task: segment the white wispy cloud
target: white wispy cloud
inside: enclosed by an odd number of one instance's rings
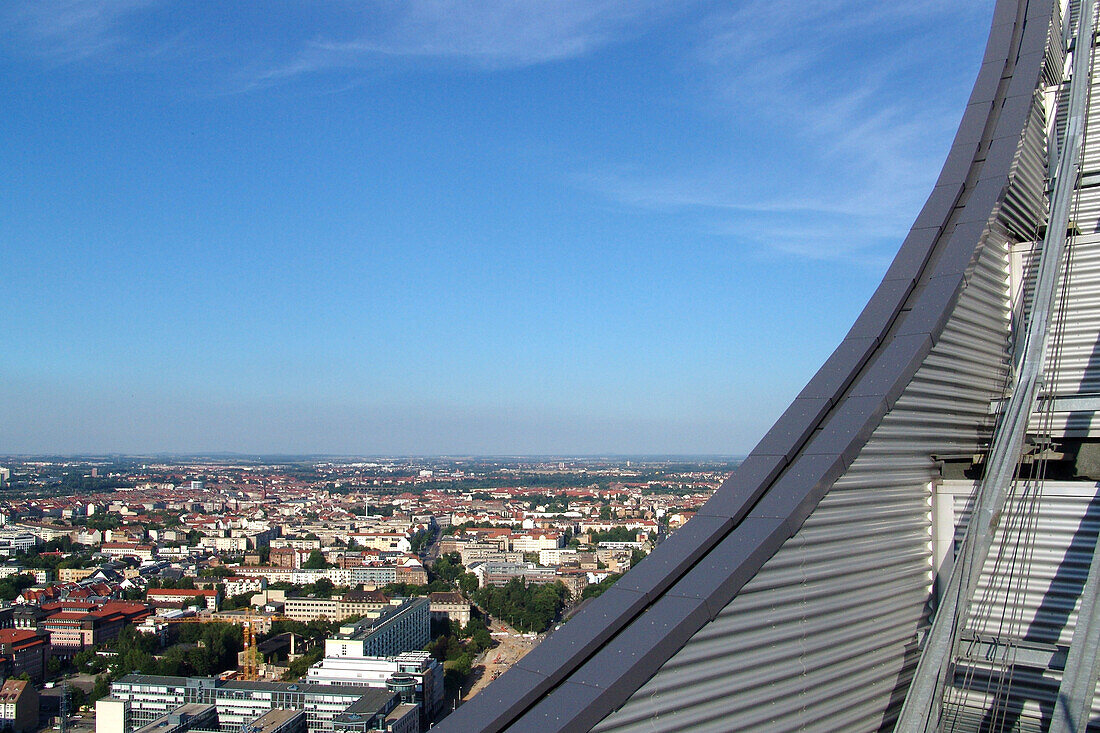
[[[609,160],[584,175],[581,183],[624,205],[651,208],[673,208],[697,212],[699,227],[756,246],[812,257],[864,260],[887,240],[901,236],[929,188],[939,161],[930,159],[929,140],[947,141],[961,111],[930,96],[916,101],[898,96],[896,80],[914,72],[913,66],[952,24],[973,23],[986,11],[980,0],[748,0],[732,5],[674,0],[411,0],[398,4],[369,3],[345,7],[341,27],[302,26],[270,55],[221,48],[222,85],[227,93],[261,89],[334,69],[355,72],[328,78],[337,91],[358,86],[369,70],[400,68],[402,64],[435,64],[491,71],[550,63],[584,56],[651,31],[690,7],[699,14],[693,41],[681,48],[683,77],[694,102],[738,125],[773,128],[772,139],[792,150],[755,152],[756,159],[737,158],[738,150],[706,160],[669,161],[660,175]],[[151,53],[174,42],[139,37],[132,21],[158,0],[39,0],[0,10],[0,24],[34,52],[59,64],[107,57],[123,48]],[[797,156],[798,170],[779,170]],[[869,55],[853,59],[852,47]],[[867,43],[868,39],[887,38],[887,44]]]
[[[340,6],[341,27],[324,26],[327,13],[316,13],[317,25],[304,24],[297,30],[298,39],[279,44],[279,48],[265,56],[257,46],[212,50],[218,57],[235,58],[240,76],[263,86],[314,72],[375,67],[400,61],[438,61],[487,70],[522,67],[579,57],[634,37],[659,24],[661,20],[701,1],[665,0],[411,0],[401,3],[368,2]],[[38,0],[0,10],[0,27],[33,52],[60,62],[74,62],[104,55],[133,41],[156,45],[152,38],[135,39],[128,36],[127,20],[160,0]]]
[[[71,63],[95,57],[116,49],[127,42],[125,30],[126,21],[136,12],[153,5],[157,0],[37,0],[29,3],[12,4],[0,13],[0,22],[14,32],[14,36],[33,53],[57,63]]]
[[[836,259],[876,264],[886,260],[929,191],[943,151],[929,146],[932,140],[945,149],[962,110],[938,97],[913,98],[913,84],[899,85],[897,79],[918,76],[929,47],[942,49],[944,24],[978,21],[985,11],[977,2],[929,0],[898,4],[867,0],[753,0],[713,14],[704,25],[691,55],[704,80],[697,96],[717,114],[728,116],[732,125],[767,126],[775,151],[750,151],[754,159],[730,159],[689,164],[681,171],[657,177],[614,168],[583,176],[589,186],[626,205],[696,211],[701,227],[741,243],[814,259]],[[958,89],[936,89],[961,96],[966,69],[956,82]],[[887,43],[867,42],[885,36]]]
[[[686,4],[668,0],[411,0],[380,14],[364,14],[361,28],[348,29],[344,38],[319,36],[305,42],[294,57],[256,72],[256,80],[270,82],[319,71],[364,66],[396,60],[439,60],[488,70],[524,67],[578,57],[637,35]]]

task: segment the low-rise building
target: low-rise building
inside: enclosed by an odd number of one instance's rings
[[[97,568],[62,568],[58,570],[58,580],[63,583],[74,583],[89,577],[97,571]]]
[[[349,540],[354,540],[357,546],[384,551],[392,551],[406,553],[411,552],[411,543],[407,535],[403,533],[356,532],[348,534]]]
[[[30,733],[38,728],[39,712],[39,704],[38,695],[33,685],[29,681],[9,679],[0,688],[0,728],[10,728],[13,733]]]
[[[425,726],[442,710],[444,689],[443,682],[444,671],[441,664],[426,651],[410,651],[391,657],[327,657],[312,666],[307,673],[307,681],[318,684],[324,684],[371,687],[402,692],[402,702],[416,704],[422,708]]]
[[[534,563],[510,563],[482,562],[473,564],[469,569],[478,579],[480,587],[494,586],[502,587],[514,578],[521,578],[527,583],[551,583],[557,580],[555,569],[540,566]]]
[[[384,689],[302,683],[281,683],[229,680],[207,677],[176,677],[129,674],[112,683],[110,696],[97,703],[97,733],[131,733],[188,704],[215,705],[220,730],[235,733],[252,724],[270,711],[277,708],[301,711],[306,717],[308,733],[327,733],[334,730],[334,721],[345,712],[355,713],[365,726],[362,731],[386,731],[385,719],[400,703],[400,694]]]
[[[100,551],[112,557],[134,557],[140,560],[147,561],[152,560],[156,553],[156,546],[125,542],[105,542],[100,546]]]
[[[301,568],[303,563],[307,560],[311,550],[291,547],[272,547],[270,551],[269,561],[272,566],[285,568],[296,569]]]
[[[50,653],[49,643],[44,635],[30,629],[0,628],[0,675],[7,677],[16,677],[26,673],[34,683],[41,683],[44,677],[46,666]]]
[[[396,567],[396,582],[412,585],[426,585],[428,581],[426,570],[420,562],[408,561]]]
[[[217,610],[221,599],[217,590],[213,589],[151,589],[146,592],[147,601],[155,605],[194,605],[199,602],[202,607],[212,611]]]
[[[265,590],[267,586],[267,579],[263,577],[228,577],[222,580],[225,589],[225,593],[227,597],[239,595],[245,593],[255,593]]]
[[[142,603],[109,602],[102,605],[76,610],[63,610],[50,614],[41,623],[41,627],[49,634],[51,653],[56,656],[70,657],[81,651],[117,638],[125,624],[139,623],[153,613],[151,608]]]
[[[556,575],[556,579],[564,585],[574,600],[578,602],[581,598],[584,590],[589,584],[588,579],[588,572],[582,569],[578,568],[576,569],[559,569]]]
[[[561,533],[554,531],[539,531],[533,530],[526,533],[514,534],[511,539],[511,550],[519,552],[535,552],[548,549],[555,549],[564,545],[564,537]]]
[[[458,592],[437,592],[429,594],[431,620],[436,621],[448,620],[452,625],[466,626],[469,622],[471,614],[471,604]]]

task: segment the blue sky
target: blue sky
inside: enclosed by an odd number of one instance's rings
[[[939,171],[977,70],[991,17],[992,1],[751,0],[743,3],[672,0],[175,3],[139,0],[45,0],[0,8],[0,295],[0,453],[203,451],[380,454],[747,453],[841,338],[885,270]]]

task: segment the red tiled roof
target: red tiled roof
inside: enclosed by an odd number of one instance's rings
[[[6,629],[0,629],[0,644],[10,644],[16,649],[20,649],[35,645],[39,643],[45,643],[45,641],[32,630],[8,628]]]
[[[30,683],[25,680],[6,680],[0,688],[0,701],[9,702],[14,702],[23,694]]]

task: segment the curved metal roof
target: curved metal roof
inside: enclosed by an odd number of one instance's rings
[[[711,621],[801,527],[836,481],[846,472],[937,345],[974,270],[983,239],[1005,201],[1040,82],[1054,6],[1052,0],[998,0],[982,65],[948,157],[934,189],[878,288],[842,342],[744,462],[688,524],[491,685],[436,726],[442,732],[529,730],[545,733],[589,730],[621,706],[701,629]]]

